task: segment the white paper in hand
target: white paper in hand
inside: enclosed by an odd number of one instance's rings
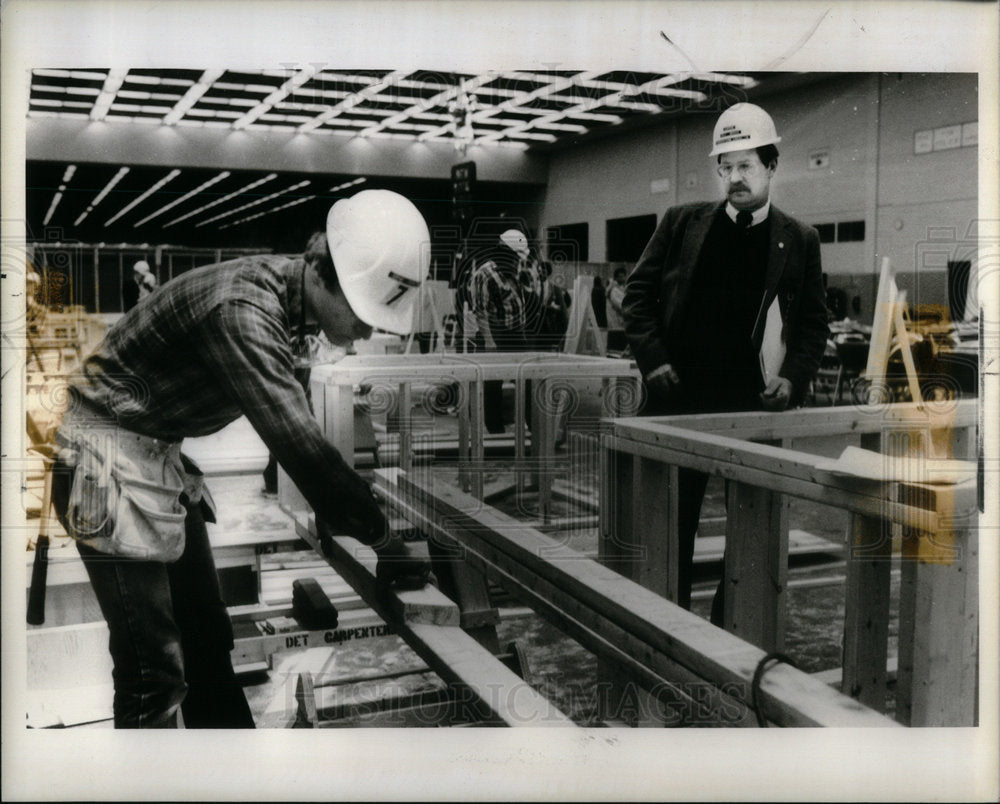
[[[777,297],[775,297],[767,311],[759,355],[762,374],[765,384],[778,375],[785,357],[786,347],[782,337],[783,322]]]

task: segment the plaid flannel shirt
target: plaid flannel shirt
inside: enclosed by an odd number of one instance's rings
[[[244,414],[321,519],[369,544],[382,537],[386,523],[368,484],[347,465],[338,451],[324,437],[294,372],[296,346],[304,340],[303,261],[267,255],[243,258],[186,272],[152,293],[114,326],[72,382],[72,393],[90,407],[115,419],[124,429],[167,441],[212,434]]]
[[[485,314],[491,330],[520,331],[524,329],[525,321],[522,291],[517,275],[500,272],[494,260],[488,259],[476,265],[471,277],[472,291],[470,295],[472,311],[479,316]]]

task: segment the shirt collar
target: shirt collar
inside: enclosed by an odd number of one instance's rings
[[[287,309],[292,336],[301,336],[307,334],[314,334],[319,331],[316,322],[310,321],[304,307],[304,276],[305,262],[300,258],[289,260],[286,267]]]
[[[755,226],[763,222],[767,219],[771,205],[769,198],[763,206],[752,212],[752,218],[750,226]],[[736,218],[739,211],[727,200],[725,207],[725,211],[731,221],[736,222]]]

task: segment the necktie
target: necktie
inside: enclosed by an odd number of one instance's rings
[[[736,224],[739,229],[744,231],[749,229],[751,225],[753,216],[751,212],[746,210],[741,210],[737,212],[736,220]]]

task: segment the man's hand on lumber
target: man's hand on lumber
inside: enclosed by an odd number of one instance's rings
[[[400,591],[413,590],[423,588],[431,579],[431,565],[426,558],[413,552],[412,547],[405,542],[398,533],[387,532],[386,536],[377,544],[372,546],[378,558],[376,569],[376,584],[379,591],[384,592],[389,590]]]

